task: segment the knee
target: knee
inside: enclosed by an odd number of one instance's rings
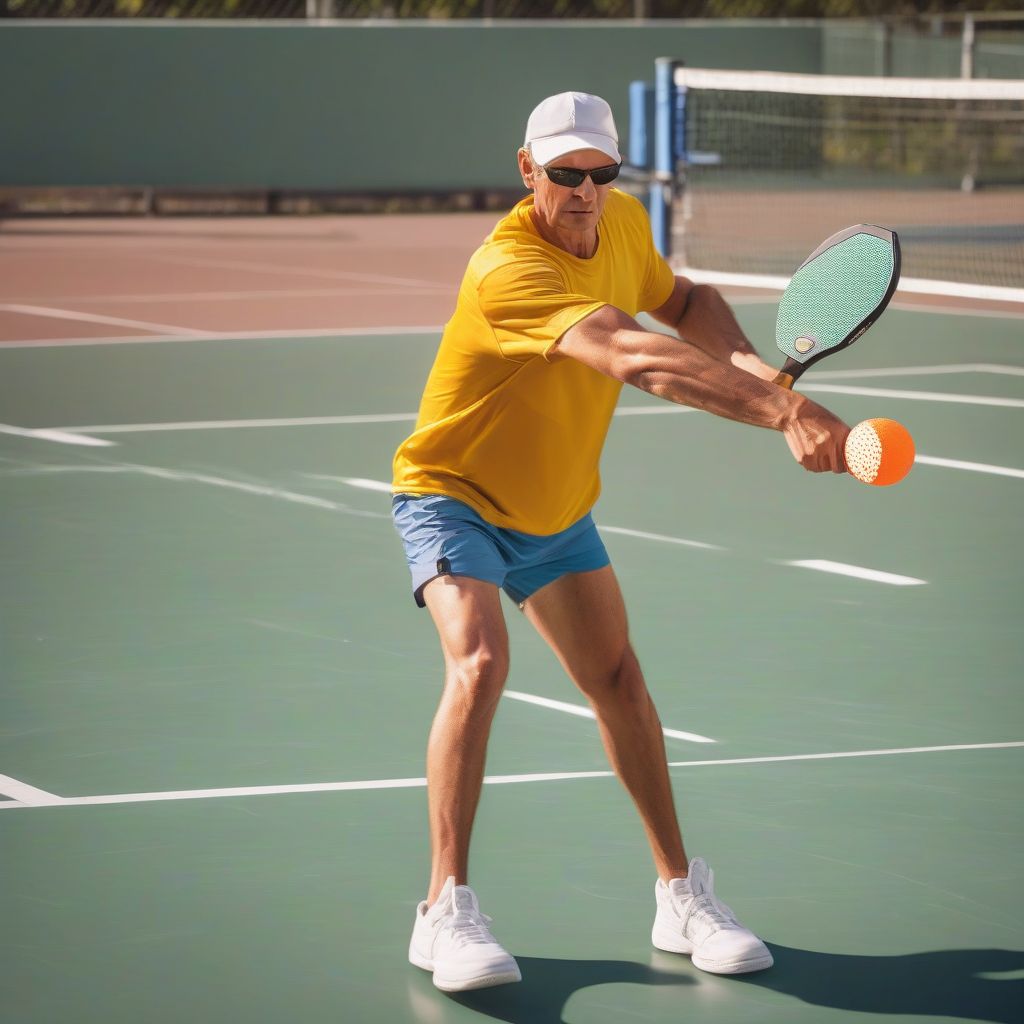
[[[592,674],[581,687],[594,704],[599,706],[611,704],[628,707],[645,705],[649,699],[645,681],[637,659],[631,647],[627,645],[618,658],[610,661]]]
[[[448,686],[453,688],[459,697],[474,708],[492,710],[499,700],[509,670],[509,655],[505,648],[484,645],[464,654],[450,663],[448,675]]]

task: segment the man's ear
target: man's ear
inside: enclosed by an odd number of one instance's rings
[[[529,152],[526,148],[520,148],[517,155],[520,173],[525,187],[532,190],[534,185],[537,169],[533,161]]]

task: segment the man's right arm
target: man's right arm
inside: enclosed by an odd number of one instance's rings
[[[569,329],[559,340],[556,350],[561,356],[573,358],[613,378],[670,401],[703,410],[730,419],[783,432],[794,458],[807,470],[845,472],[843,448],[849,428],[832,413],[803,396],[717,360],[695,346],[668,336],[648,331],[633,319],[613,306],[603,306]]]

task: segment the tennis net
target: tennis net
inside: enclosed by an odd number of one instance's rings
[[[896,229],[902,242],[904,279],[918,291],[984,296],[988,289],[1020,291],[1020,295],[993,293],[987,297],[1024,300],[1024,81],[870,78],[703,70],[675,67],[672,132],[675,173],[670,191],[669,257],[676,268],[724,284],[734,277],[789,275],[826,235],[863,221]]]

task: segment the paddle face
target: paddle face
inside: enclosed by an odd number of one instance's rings
[[[776,337],[777,347],[788,358],[776,382],[788,387],[810,366],[820,359],[853,343],[874,323],[887,306],[898,284],[900,272],[900,248],[896,232],[872,225],[855,225],[832,236],[820,245],[797,270],[781,299],[778,311]]]

